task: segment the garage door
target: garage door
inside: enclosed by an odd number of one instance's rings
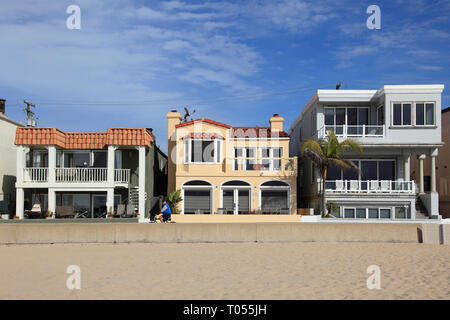
[[[199,210],[203,213],[211,213],[210,202],[211,204],[210,197],[210,189],[205,190],[184,190],[184,214],[192,214]]]

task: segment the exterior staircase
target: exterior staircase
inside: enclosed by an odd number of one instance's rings
[[[429,219],[428,213],[419,196],[417,196],[416,201],[415,207],[416,213],[416,219]]]

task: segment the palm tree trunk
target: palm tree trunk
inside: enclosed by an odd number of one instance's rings
[[[322,174],[322,209],[322,214],[326,215],[326,204],[325,193],[326,181],[327,171],[327,167],[324,167]]]

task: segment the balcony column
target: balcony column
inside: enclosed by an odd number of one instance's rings
[[[404,181],[410,181],[410,154],[409,154],[404,157]]]
[[[49,183],[51,184],[56,182],[56,147],[54,146],[49,146],[47,147],[48,153],[48,174],[47,178]],[[51,209],[50,208],[50,190],[49,193],[49,211],[50,209],[53,213],[55,208]]]
[[[436,193],[437,192],[436,183],[436,159],[438,151],[437,147],[431,154],[431,191],[432,193]]]
[[[139,166],[138,171],[139,191],[139,205],[138,209],[139,215],[139,222],[143,222],[145,218],[146,190],[145,182],[146,178],[146,150],[145,146],[139,146],[138,151],[139,149]]]
[[[56,193],[54,189],[53,188],[49,188],[48,191],[48,210],[50,210],[53,214],[53,218],[55,218],[56,204]],[[50,165],[49,166],[49,171],[50,169]],[[50,163],[50,159],[49,162]]]
[[[114,211],[114,188],[108,188],[107,191],[106,207],[107,215],[108,215]]]
[[[423,163],[426,156],[424,155],[426,154],[422,154],[418,157],[419,159],[419,192],[420,194],[424,194],[424,168]]]
[[[115,161],[115,152],[117,148],[117,146],[113,146],[109,145],[108,147],[107,162],[107,181],[108,185],[112,186],[114,185]]]
[[[17,188],[16,191],[16,214],[14,214],[20,218],[18,219],[23,219],[24,217],[24,189],[22,188]],[[23,172],[23,167],[22,170]]]
[[[17,183],[23,183],[24,179],[24,169],[26,166],[25,162],[25,158],[26,148],[22,146],[17,146],[16,157],[16,179]],[[22,201],[23,202],[23,198]],[[23,203],[22,204],[23,207]]]

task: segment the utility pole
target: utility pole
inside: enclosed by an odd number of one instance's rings
[[[35,114],[32,110],[31,112],[31,107],[35,108],[36,107],[35,104],[28,102],[24,99],[24,104],[25,102],[26,106],[24,109],[27,115],[27,126],[32,127],[36,126],[36,122],[37,118],[36,119]]]

